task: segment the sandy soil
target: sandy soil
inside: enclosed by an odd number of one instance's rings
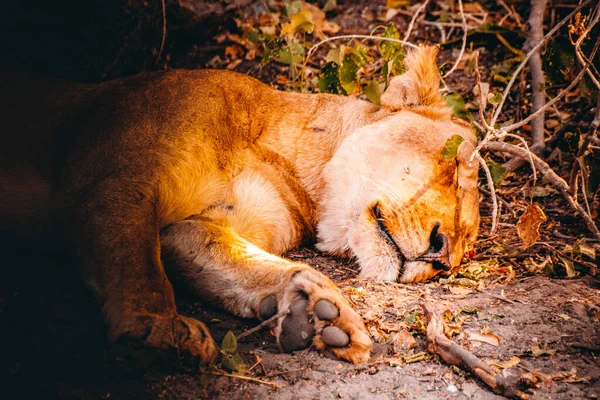
[[[150,368],[143,372],[130,362],[121,361],[106,347],[103,324],[94,302],[75,277],[75,272],[47,262],[46,272],[27,286],[23,285],[23,276],[8,276],[1,286],[1,334],[4,345],[2,388],[18,398],[114,399],[131,398],[193,399],[198,398],[258,398],[311,399],[315,398],[424,399],[452,398],[463,399],[490,399],[495,397],[481,382],[457,368],[446,365],[438,357],[422,354],[426,349],[426,336],[411,328],[416,344],[408,351],[393,337],[409,325],[421,302],[432,304],[440,311],[451,310],[456,318],[448,324],[458,333],[453,339],[484,360],[501,365],[516,356],[519,361],[515,368],[521,371],[538,371],[548,375],[565,372],[563,378],[535,391],[533,399],[597,398],[600,394],[600,289],[593,279],[556,280],[541,276],[517,276],[510,285],[501,283],[507,276],[491,276],[481,281],[479,290],[436,282],[416,285],[380,284],[355,278],[356,266],[352,262],[330,258],[308,248],[288,254],[292,258],[306,261],[339,282],[346,295],[365,316],[376,343],[371,362],[353,366],[309,349],[292,355],[280,353],[270,332],[265,329],[246,337],[239,344],[238,349],[248,366],[262,360],[247,376],[267,382],[263,383],[228,377],[208,375],[202,371],[169,371],[157,360],[149,362]],[[258,321],[239,319],[200,302],[179,290],[179,312],[207,322],[218,343],[230,329],[238,334],[257,325]],[[489,332],[500,340],[497,346],[468,339],[467,333]]]

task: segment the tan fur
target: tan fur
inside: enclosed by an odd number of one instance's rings
[[[420,281],[459,263],[467,244],[476,237],[478,224],[477,166],[468,162],[476,140],[470,129],[454,121],[438,93],[439,78],[435,61],[436,49],[426,47],[407,55],[407,73],[394,79],[382,98],[383,107],[351,98],[278,92],[244,75],[221,71],[177,71],[148,74],[93,86],[75,85],[4,74],[1,105],[11,111],[7,126],[7,152],[0,160],[6,178],[0,180],[0,218],[12,229],[58,220],[74,245],[86,278],[102,305],[111,341],[126,337],[160,349],[176,348],[207,361],[216,355],[216,348],[203,323],[177,314],[172,290],[161,258],[202,297],[243,317],[257,317],[261,301],[274,294],[280,310],[306,295],[310,311],[320,299],[328,299],[340,309],[340,316],[331,322],[315,320],[315,347],[326,348],[319,334],[328,323],[342,328],[350,337],[349,347],[330,349],[341,358],[354,362],[367,361],[372,344],[360,319],[328,278],[308,267],[277,256],[317,236],[320,250],[358,258],[362,276],[383,280]],[[440,153],[447,139],[455,133],[464,137],[457,159],[445,160]],[[439,236],[431,236],[437,223]],[[282,318],[275,328],[280,332]]]

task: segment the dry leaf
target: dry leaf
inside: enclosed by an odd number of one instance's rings
[[[521,362],[520,358],[516,356],[511,356],[509,360],[502,362],[496,362],[492,363],[492,366],[496,367],[499,369],[507,369],[512,368],[516,366]]]
[[[551,380],[557,381],[561,381],[567,383],[586,383],[590,381],[590,377],[577,377],[577,371],[574,367],[569,371],[561,371],[553,373],[548,376]]]
[[[524,250],[534,244],[540,236],[539,229],[540,225],[547,219],[542,209],[537,205],[533,204],[528,206],[520,218],[517,224],[518,235],[523,242],[522,247]]]
[[[415,339],[411,333],[404,329],[394,334],[392,342],[393,349],[394,353],[404,353],[414,347],[416,343]]]
[[[386,7],[389,8],[401,8],[406,7],[410,5],[410,1],[408,0],[387,0],[386,3]]]
[[[500,339],[495,335],[490,333],[486,334],[477,334],[479,333],[468,332],[470,342],[471,341],[476,341],[486,343],[494,346],[498,346],[500,342]]]
[[[314,26],[311,10],[301,10],[290,17],[291,22],[284,25],[281,30],[280,35],[282,37],[287,35],[290,40],[298,33],[312,33]]]
[[[465,296],[473,292],[473,290],[468,288],[457,286],[453,286],[451,285],[447,287],[451,293],[455,295]]]

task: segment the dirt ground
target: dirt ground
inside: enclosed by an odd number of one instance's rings
[[[438,280],[424,284],[382,284],[358,279],[356,263],[328,257],[311,248],[294,251],[287,256],[308,263],[331,277],[365,318],[376,345],[370,362],[354,366],[309,349],[292,355],[280,353],[268,328],[246,337],[238,344],[239,353],[252,370],[243,378],[222,376],[222,370],[168,370],[160,360],[146,360],[145,369],[124,360],[106,345],[104,324],[97,306],[79,278],[73,263],[38,250],[11,248],[14,254],[0,263],[0,381],[2,399],[186,399],[209,398],[223,399],[264,398],[293,399],[498,399],[479,379],[426,353],[426,339],[420,328],[420,304],[426,302],[442,312],[450,309],[448,325],[454,332],[453,339],[482,359],[501,368],[510,366],[518,371],[538,371],[555,379],[550,386],[543,385],[533,393],[533,399],[596,399],[600,397],[600,283],[584,269],[573,279],[553,279],[525,262],[545,253],[554,256],[568,243],[588,233],[554,192],[541,197],[549,222],[543,226],[541,244],[519,253],[513,211],[521,212],[527,202],[525,187],[531,184],[528,172],[507,177],[498,193],[515,207],[501,212],[501,231],[494,237],[484,236],[489,227],[491,211],[488,197],[482,194],[483,238],[476,248],[478,271],[488,270],[471,283]],[[257,321],[236,318],[194,298],[181,289],[177,293],[179,312],[206,322],[218,344],[229,330],[237,335],[257,325]],[[376,22],[372,16],[384,13],[383,2],[343,1],[345,11],[333,18],[342,28],[340,34],[369,33]],[[204,61],[198,62],[187,53],[178,61],[174,55],[170,67],[200,68],[215,54],[222,56],[229,43],[209,43],[199,50]],[[280,65],[259,67],[257,60],[243,60],[235,69],[272,84],[285,67]],[[475,82],[474,74],[461,71],[447,79],[447,84],[467,99]],[[490,75],[491,60],[511,57],[501,46],[488,44],[481,48],[484,80]],[[436,27],[416,27],[413,41],[423,41],[436,34]],[[442,48],[442,61],[452,60],[456,49]],[[395,20],[401,30],[409,20],[399,15]],[[414,347],[408,349],[406,333],[415,339]],[[571,109],[583,109],[580,103],[572,100]],[[510,107],[507,112],[518,113],[518,107]],[[224,68],[229,60],[215,66]]]
[[[0,291],[3,353],[2,391],[12,395],[5,398],[117,399],[275,398],[288,399],[368,398],[373,399],[490,399],[497,398],[478,379],[425,353],[426,343],[424,335],[413,332],[416,342],[413,349],[397,348],[394,337],[424,301],[441,311],[450,310],[457,316],[450,325],[460,332],[454,339],[484,360],[501,365],[512,362],[519,371],[538,371],[548,375],[564,373],[558,380],[535,391],[533,399],[552,399],[597,398],[600,394],[600,285],[590,277],[560,281],[539,275],[515,277],[510,284],[500,283],[507,277],[500,275],[486,281],[485,288],[477,290],[436,282],[424,284],[382,284],[358,279],[355,263],[325,256],[310,248],[289,253],[289,257],[309,263],[339,282],[348,297],[363,314],[376,342],[372,359],[367,363],[352,365],[309,350],[290,355],[280,353],[270,332],[263,329],[241,340],[237,349],[249,366],[261,360],[246,376],[266,382],[262,383],[229,377],[208,375],[201,371],[181,371],[165,370],[159,361],[150,362],[150,368],[142,372],[129,362],[121,362],[106,346],[103,325],[95,303],[77,280],[75,271],[46,261],[47,267],[36,281],[24,287],[22,279],[28,276],[12,277],[6,274]],[[202,303],[178,290],[178,304],[180,313],[206,321],[217,343],[231,330],[238,334],[257,325],[258,321],[240,319]],[[486,332],[499,338],[498,346],[473,340],[466,334]]]

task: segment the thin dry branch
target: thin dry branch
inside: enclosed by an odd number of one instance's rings
[[[593,27],[597,24],[600,19],[600,2],[594,11],[592,20],[591,21],[575,43],[575,50],[577,57],[579,61],[582,65],[590,65],[592,57],[589,59],[586,58],[581,49],[581,45],[588,36]],[[589,77],[598,89],[600,89],[600,83],[592,71],[588,68],[587,73]]]
[[[544,107],[545,103],[545,79],[544,72],[542,68],[542,61],[539,48],[530,57],[529,64],[531,75],[531,86],[533,98],[532,113],[535,113]],[[528,50],[534,47],[536,43],[542,42],[544,37],[543,26],[543,19],[548,0],[531,0],[531,9],[527,25],[529,29],[527,33],[527,41],[523,49]],[[531,123],[531,135],[532,143],[531,148],[534,153],[538,155],[542,154],[545,147],[544,134],[545,113],[538,113]]]
[[[455,62],[450,70],[446,73],[442,76],[445,78],[451,74],[456,69],[462,58],[464,54],[466,47],[468,29],[466,19],[464,12],[462,0],[458,0],[462,24],[461,26],[463,31],[462,43],[460,52]]]
[[[426,8],[429,3],[430,0],[426,0],[423,4],[419,6],[413,15],[410,22],[404,37],[403,40],[407,42],[409,38],[415,23],[418,17]]]
[[[592,0],[585,0],[578,5],[573,11],[557,24],[545,35],[543,40],[541,41],[530,50],[524,58],[511,77],[503,93],[503,97],[492,118],[489,124],[491,126],[495,125],[499,116],[501,113],[506,100],[508,97],[516,79],[521,71],[535,52],[537,52],[563,25],[569,21],[584,7]]]
[[[571,83],[556,96],[545,104],[545,105],[524,119],[516,123],[507,126],[502,128],[502,131],[509,132],[517,129],[527,124],[541,114],[560,100],[576,86],[586,73],[589,68],[591,64],[590,63],[586,63],[578,74]],[[598,49],[600,45],[600,38],[598,38],[595,45],[593,50],[589,57],[589,60],[593,60]],[[491,124],[493,127],[493,122]]]
[[[158,54],[157,58],[157,62],[159,62],[162,56],[166,40],[167,30],[166,11],[166,7],[165,0],[161,0],[162,4],[162,34],[161,43]]]
[[[492,213],[492,225],[490,231],[490,235],[493,235],[495,232],[497,227],[498,211],[498,204],[495,189],[495,187],[491,173],[485,161],[478,152],[475,152],[475,156],[479,162],[484,171],[486,175],[488,186],[490,190],[490,194],[492,201],[493,208]]]
[[[238,341],[242,338],[250,335],[258,331],[264,327],[270,324],[274,321],[282,317],[290,312],[289,308],[287,309],[279,312],[268,319],[262,322],[258,325],[257,326],[239,334],[236,338]]]
[[[278,388],[280,387],[277,383],[263,380],[261,379],[243,375],[233,374],[222,372],[210,371],[209,373],[210,375],[221,376],[229,377],[255,382],[257,383],[269,385]]]
[[[484,150],[509,153],[525,160],[531,159],[537,168],[544,176],[548,180],[556,187],[567,201],[570,206],[583,217],[589,230],[600,240],[600,233],[593,219],[581,205],[577,203],[570,193],[569,186],[565,180],[555,173],[547,163],[535,155],[522,148],[507,143],[493,142],[488,142],[483,147]]]
[[[310,48],[307,53],[305,62],[309,62],[308,61],[316,49],[325,43],[337,40],[365,39],[387,41],[402,44],[402,45],[417,49],[419,47],[412,43],[402,40],[370,35],[365,35],[353,34],[351,35],[343,35],[330,37],[323,40],[317,43]]]
[[[429,319],[427,329],[428,351],[432,353],[437,354],[448,364],[457,366],[470,372],[479,378],[497,394],[511,398],[524,399],[529,399],[530,395],[523,391],[518,386],[527,386],[528,380],[523,376],[519,376],[512,379],[495,372],[492,367],[444,335],[444,323],[441,315],[430,306],[422,303],[422,306]],[[540,380],[547,380],[540,376]]]

